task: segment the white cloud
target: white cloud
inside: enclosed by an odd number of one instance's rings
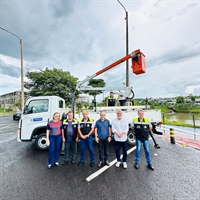
[[[20,36],[23,40],[24,62],[24,68],[32,71],[46,68],[57,68],[69,71],[74,76],[82,80],[117,60],[125,56],[125,13],[120,4],[116,1],[66,1],[60,2],[44,1],[14,2],[12,8],[8,2],[3,1],[1,4],[2,8],[2,15],[1,25]],[[147,66],[147,70],[146,74],[136,76],[132,74],[130,66],[130,84],[134,87],[135,97],[152,97],[186,95],[192,90],[196,95],[199,91],[195,86],[199,86],[199,43],[200,39],[199,26],[199,6],[198,2],[182,1],[122,1],[129,13],[129,52],[139,48],[146,56]],[[3,89],[1,93],[15,89],[15,83],[20,89],[19,71],[14,71],[10,72],[11,66],[20,67],[19,51],[19,45],[14,43],[15,39],[3,30],[0,30],[1,50],[1,71],[6,69],[5,73],[2,72],[0,76],[3,81],[0,84]],[[106,80],[108,86],[121,86],[125,82],[125,63],[122,64],[98,77]],[[12,17],[8,14],[12,12]],[[128,65],[131,66],[131,60]],[[16,21],[20,22],[16,25]],[[8,64],[10,68],[6,68]],[[15,77],[13,73],[17,73]]]
[[[195,94],[193,93],[199,94],[200,96],[200,85],[194,85],[192,86],[187,86],[185,92],[186,93],[189,95],[190,94]],[[195,92],[195,91],[196,91],[197,92]]]
[[[1,80],[0,85],[1,83],[2,94],[6,92],[10,92],[19,90],[21,87],[21,78],[10,78],[10,76],[6,75],[0,75]]]
[[[20,61],[22,60],[8,56],[6,56],[2,54],[0,54],[0,61],[6,64],[7,65],[11,65],[17,67],[21,68],[20,67],[21,65]]]

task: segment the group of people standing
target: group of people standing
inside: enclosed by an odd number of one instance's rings
[[[129,125],[127,121],[123,116],[123,112],[121,110],[117,110],[116,114],[116,118],[112,122],[112,127],[109,121],[106,117],[106,112],[102,111],[100,114],[100,119],[95,122],[88,115],[88,113],[85,109],[82,113],[83,117],[80,121],[74,118],[73,114],[70,110],[67,115],[67,119],[60,121],[60,114],[56,112],[53,116],[52,120],[48,122],[46,135],[47,139],[47,146],[49,147],[49,151],[48,168],[52,168],[53,164],[56,166],[59,166],[59,158],[61,147],[62,140],[65,144],[65,148],[64,159],[62,165],[68,164],[69,159],[73,165],[76,163],[77,143],[80,139],[81,152],[80,161],[78,162],[78,166],[84,165],[85,159],[86,147],[88,147],[90,155],[90,166],[93,167],[95,166],[95,155],[93,145],[93,132],[95,136],[95,140],[98,144],[99,152],[99,161],[97,165],[98,167],[102,167],[104,165],[111,166],[108,159],[109,153],[108,155],[109,143],[112,138],[112,133],[114,134],[115,152],[117,160],[116,167],[118,167],[122,164],[123,168],[126,169],[127,167],[127,134],[129,130]],[[139,168],[140,154],[141,148],[143,144],[148,165],[147,165],[151,170],[155,170],[151,163],[151,160],[149,148],[149,130],[151,129],[151,125],[148,119],[144,118],[144,113],[141,109],[138,112],[138,118],[135,118],[132,123],[130,128],[134,129],[135,133],[136,141],[136,155],[134,167],[137,169]],[[122,148],[123,156],[121,161],[120,155],[120,151]],[[70,148],[72,152],[71,159],[69,156],[69,152]]]

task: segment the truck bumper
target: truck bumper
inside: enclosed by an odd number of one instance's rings
[[[17,141],[20,142],[21,142],[21,135],[20,137],[21,133],[21,130],[19,129],[17,133]]]

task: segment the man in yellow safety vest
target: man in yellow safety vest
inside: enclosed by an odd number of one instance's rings
[[[144,117],[144,112],[143,110],[139,110],[138,113],[138,118],[135,118],[132,123],[132,127],[130,128],[134,129],[135,133],[136,141],[136,147],[135,158],[135,162],[134,166],[137,170],[139,168],[140,154],[141,149],[143,143],[144,151],[145,149],[145,154],[147,162],[148,165],[147,165],[149,169],[154,170],[154,168],[152,164],[151,163],[151,159],[149,147],[149,132],[152,128],[152,126],[150,122],[147,118]]]

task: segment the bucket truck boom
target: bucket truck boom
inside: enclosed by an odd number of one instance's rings
[[[116,94],[118,94],[124,97],[125,98],[132,98],[131,95],[135,96],[134,95],[132,88],[133,87],[125,87],[127,86],[121,87],[96,87],[84,86],[83,84],[91,79],[115,67],[125,61],[131,58],[132,58],[132,67],[133,73],[137,74],[145,73],[146,71],[145,56],[141,51],[140,53],[140,49],[133,51],[132,53],[120,59],[104,68],[92,75],[87,77],[87,78],[77,84],[76,89],[76,90],[80,91],[85,90],[102,90],[100,91],[109,90],[118,90],[118,92],[113,92]]]

